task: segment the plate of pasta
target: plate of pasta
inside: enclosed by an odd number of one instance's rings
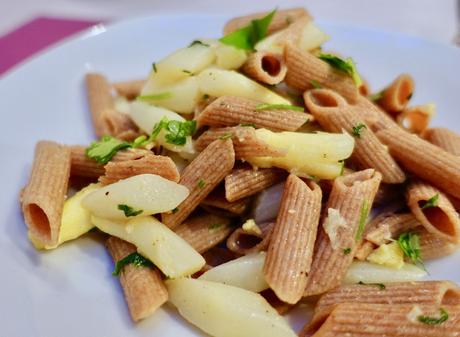
[[[230,19],[218,16],[184,15],[141,18],[106,26],[98,26],[28,62],[0,81],[1,107],[6,121],[1,144],[5,160],[2,202],[4,213],[0,249],[4,258],[0,299],[2,336],[214,336],[218,337],[273,336],[279,337],[368,336],[460,336],[460,252],[460,126],[457,114],[460,61],[459,49],[415,38],[320,22],[302,7],[254,13]]]

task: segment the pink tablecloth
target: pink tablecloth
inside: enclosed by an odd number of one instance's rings
[[[0,75],[15,65],[31,56],[41,50],[69,36],[85,29],[99,22],[92,21],[63,19],[44,17],[39,17],[26,23],[22,26],[0,38]]]

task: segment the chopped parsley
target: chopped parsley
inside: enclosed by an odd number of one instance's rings
[[[203,189],[206,185],[205,181],[202,179],[200,179],[197,184],[197,186],[201,189]]]
[[[231,133],[227,133],[219,137],[220,140],[225,140],[229,139],[233,137],[233,134]]]
[[[197,40],[195,40],[191,42],[188,47],[191,47],[195,45],[201,45],[206,47],[210,47],[210,45],[202,42],[203,41]]]
[[[425,202],[421,208],[421,209],[432,208],[437,206],[439,201],[439,193],[436,193],[436,194]]]
[[[359,241],[361,238],[363,234],[365,228],[366,222],[368,216],[369,210],[369,205],[367,200],[364,200],[361,207],[360,212],[360,216],[359,220],[358,229],[356,233],[356,238],[355,236],[356,241]]]
[[[230,45],[236,48],[246,50],[253,50],[258,41],[262,40],[266,35],[270,24],[276,12],[276,9],[271,12],[265,16],[259,19],[252,20],[248,25],[237,30],[219,39],[223,44]]]
[[[127,217],[131,217],[139,215],[139,214],[143,213],[143,210],[135,210],[131,207],[125,204],[120,204],[116,207],[120,210],[124,212],[126,218]]]
[[[379,290],[385,290],[386,288],[386,286],[382,283],[365,283],[361,281],[359,281],[358,284],[360,285],[375,286],[379,288]]]
[[[304,112],[304,108],[298,106],[286,104],[269,104],[261,103],[263,104],[258,104],[255,109],[258,110],[269,110],[282,109],[300,111]]]
[[[155,74],[157,71],[156,63],[152,63],[152,69]]]
[[[440,317],[438,318],[426,316],[421,315],[417,317],[417,320],[422,323],[429,325],[438,325],[443,323],[448,320],[449,316],[447,311],[445,309],[441,308],[440,309]]]
[[[210,224],[208,227],[209,230],[215,230],[223,226],[223,224],[217,223],[212,223],[214,224]]]
[[[345,255],[349,255],[351,253],[352,249],[348,247],[348,248],[343,249],[344,256]]]
[[[360,138],[361,136],[361,134],[364,128],[367,128],[366,124],[360,123],[355,126],[352,127],[352,133],[354,137]]]
[[[384,90],[382,90],[380,91],[369,96],[368,95],[368,99],[374,102],[378,101],[382,98],[384,94]]]
[[[421,264],[423,267],[423,263],[421,259],[419,234],[411,232],[407,232],[409,233],[404,233],[400,235],[397,241],[399,245],[405,256],[409,258],[414,264]]]
[[[245,124],[240,124],[240,126],[245,127],[249,127],[256,128],[256,125],[252,123],[243,123]]]
[[[172,214],[174,214],[178,212],[180,210],[178,209],[180,208],[176,207],[172,210]]]
[[[184,69],[181,71],[187,74],[192,75],[193,75],[191,71]]]
[[[136,267],[152,267],[153,263],[152,262],[136,252],[135,252],[128,255],[122,259],[116,262],[115,268],[113,272],[112,273],[113,276],[118,276],[120,273],[123,267],[129,264],[133,264]]]
[[[162,93],[158,93],[149,95],[145,95],[137,96],[136,100],[146,102],[150,102],[154,101],[167,99],[172,97],[172,93],[170,92],[160,92]]]
[[[131,144],[125,141],[120,140],[110,136],[103,136],[100,141],[93,141],[90,145],[85,151],[86,156],[92,159],[101,164],[105,164],[110,161],[115,154],[120,150],[131,147]]]
[[[326,62],[333,67],[338,70],[346,73],[352,78],[358,88],[363,83],[357,71],[356,66],[352,59],[348,58],[344,60],[334,55],[321,53],[318,57],[322,60]]]
[[[167,131],[165,137],[167,143],[178,145],[185,145],[186,141],[186,137],[193,135],[196,130],[196,120],[189,121],[185,121],[169,120],[164,116],[160,122],[155,124],[150,139],[152,141],[156,139],[156,138],[163,129]]]
[[[148,142],[148,137],[144,135],[142,135],[134,139],[134,140],[131,145],[133,148],[137,148],[146,145]]]
[[[319,89],[322,88],[322,87],[319,82],[315,80],[311,80],[310,83],[315,89]]]
[[[343,176],[345,168],[345,162],[344,160],[340,160],[339,163],[341,163],[341,167],[340,176]]]

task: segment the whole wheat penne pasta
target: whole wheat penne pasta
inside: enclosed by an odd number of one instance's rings
[[[68,185],[70,174],[71,159],[70,148],[51,141],[41,141],[36,144],[35,151],[34,160],[29,180],[20,197],[24,218],[29,230],[29,235],[38,243],[42,246],[53,246],[57,245],[60,231],[62,211]]]
[[[234,165],[235,159],[235,154],[233,148],[232,141],[228,139],[218,139],[205,148],[184,170],[181,175],[180,184],[187,187],[190,192],[189,196],[177,207],[177,211],[172,213],[162,213],[162,222],[169,227],[174,228],[184,221],[188,216],[225,177],[230,172]]]
[[[273,168],[254,170],[251,166],[236,168],[230,174],[225,177],[225,194],[226,198],[230,203],[255,194],[279,182],[285,178],[287,174],[284,170]]]
[[[365,261],[375,248],[375,246],[372,242],[364,240],[359,244],[359,245],[355,253],[354,257],[359,260],[361,261]]]
[[[377,132],[376,135],[382,142],[388,146],[391,154],[404,168],[436,186],[448,191],[452,195],[456,197],[460,197],[460,169],[460,157],[451,154],[413,134],[411,134],[399,128],[388,128]]]
[[[118,94],[127,98],[128,99],[133,99],[141,94],[142,89],[147,81],[143,80],[134,80],[118,82],[112,83],[112,85]]]
[[[458,212],[460,212],[460,199],[452,196],[450,195],[449,194],[449,199],[453,205],[454,207],[457,211]]]
[[[268,28],[268,35],[274,32],[289,26],[293,22],[302,17],[307,17],[311,18],[310,14],[303,8],[290,8],[292,9],[277,10],[272,19]],[[229,34],[251,23],[252,20],[259,19],[270,13],[268,12],[262,12],[234,18],[227,22],[224,27],[223,31],[225,35]]]
[[[75,145],[70,147],[71,151],[71,176],[78,176],[92,178],[97,178],[101,176],[105,173],[104,165],[100,164],[86,156],[85,151],[86,147],[77,145]],[[139,159],[147,155],[151,155],[153,153],[149,150],[137,149],[129,149],[120,151],[112,158],[111,162],[120,162],[130,160],[134,160]]]
[[[453,131],[447,128],[438,127],[434,128],[430,128],[423,133],[422,137],[431,143],[442,148],[446,151],[450,153],[455,155],[460,156],[460,135]]]
[[[399,235],[420,226],[420,222],[416,219],[412,213],[382,213],[375,218],[369,223],[368,227],[373,228],[364,235],[364,238],[378,246],[389,242],[393,239],[397,239]]]
[[[327,131],[336,132],[346,131],[355,137],[355,147],[351,158],[362,169],[369,168],[373,168],[382,173],[382,182],[395,184],[402,183],[405,179],[405,174],[391,156],[386,148],[378,139],[373,132],[361,118],[350,109],[344,99],[339,95],[333,91],[328,89],[315,89],[305,92],[304,97],[305,103],[309,110],[315,117],[323,128]],[[342,102],[337,105],[330,104],[333,102]]]
[[[321,208],[321,201],[322,195],[320,187],[315,182],[306,183],[296,176],[291,174],[287,179],[278,216],[271,236],[263,271],[265,279],[277,296],[283,301],[292,304],[297,303],[302,297],[307,281],[307,276],[310,270]]]
[[[241,228],[234,230],[232,234],[228,238],[226,244],[228,249],[233,252],[239,255],[247,255],[253,253],[259,252],[267,249],[271,235],[274,224],[273,222],[269,222],[260,225],[259,227],[263,233],[259,234],[253,232],[249,233]]]
[[[185,240],[200,254],[205,252],[222,242],[232,231],[229,219],[211,214],[202,214],[192,217],[183,222],[182,224],[175,228],[175,232]]]
[[[263,107],[259,102],[247,98],[231,96],[222,96],[211,103],[203,110],[197,119],[198,126],[207,125],[215,127],[230,126],[234,126],[242,124],[254,125],[254,127],[265,128],[275,131],[295,131],[307,122],[313,120],[312,116],[303,112],[289,109],[289,108],[276,109],[264,108],[258,108],[258,106]]]
[[[267,289],[260,293],[267,301],[278,313],[278,314],[283,315],[290,311],[294,306],[294,305],[281,301],[271,289]]]
[[[399,125],[404,128],[410,132],[418,134],[422,133],[427,129],[432,118],[435,114],[435,104],[425,104],[406,108],[398,115],[396,119]]]
[[[138,321],[147,317],[154,313],[158,308],[168,300],[168,293],[162,279],[160,271],[156,267],[136,266],[129,264],[123,267],[119,275],[120,281],[131,316],[134,321]],[[113,259],[115,264],[119,261],[131,254],[136,252],[136,248],[134,245],[115,237],[110,237],[106,242],[106,246]]]
[[[175,182],[179,182],[180,176],[176,166],[170,157],[150,154],[138,159],[122,161],[113,161],[108,163],[104,166],[105,172],[104,176],[99,177],[99,181],[104,185],[111,184],[123,179],[136,175],[148,173],[158,175]]]
[[[105,135],[109,135],[116,136],[130,130],[138,130],[129,116],[121,113],[115,110],[113,99],[110,86],[105,76],[95,73],[88,73],[86,76],[86,82],[89,105],[92,116],[93,125],[97,137],[101,137]]]
[[[420,255],[422,260],[426,260],[433,259],[449,255],[453,253],[459,249],[459,245],[454,243],[428,231],[422,226],[419,226],[412,232],[418,235],[419,239],[420,249]]]
[[[236,127],[231,127],[210,129],[205,132],[196,140],[195,145],[196,150],[201,151],[207,147],[211,143],[219,139],[224,139],[231,138],[233,145],[236,159],[244,159],[255,156],[262,156],[279,157],[284,155],[284,152],[274,148],[257,138],[255,133],[255,129],[251,127],[244,127],[238,126]]]
[[[330,311],[331,307],[338,304],[350,302],[357,303],[398,305],[403,304],[434,305],[440,306],[445,305],[460,304],[460,289],[455,283],[448,281],[417,281],[415,282],[395,282],[383,284],[364,284],[343,285],[328,292],[320,298],[315,308],[315,316]]]
[[[287,68],[288,68],[285,81],[288,85],[298,90],[304,91],[314,87],[311,81],[318,83],[321,87],[333,89],[339,93],[351,103],[357,102],[359,91],[352,78],[346,74],[335,69],[330,65],[312,54],[308,52],[303,51],[292,43],[287,43],[285,47],[285,56]]]
[[[359,93],[363,96],[369,96],[371,92],[371,90],[370,85],[368,81],[364,79],[362,79],[362,83],[360,87],[359,88]]]
[[[403,111],[413,94],[415,85],[412,77],[408,74],[401,74],[387,87],[382,91],[382,97],[377,100],[377,104],[381,106],[387,112],[394,116],[398,115],[402,111]]]
[[[282,56],[282,55],[273,53],[268,51],[259,51],[251,54],[243,65],[242,67],[242,71],[252,78],[258,81],[266,84],[273,85],[277,84],[283,81],[284,77],[286,76],[287,68]]]
[[[346,274],[348,268],[351,264],[365,227],[367,217],[381,180],[381,173],[369,169],[340,177],[336,179],[327,204],[328,215],[320,229],[315,245],[313,260],[304,296],[309,296],[323,293],[339,285]]]
[[[360,95],[356,103],[352,106],[354,112],[364,119],[366,123],[370,126],[373,131],[375,132],[379,130],[394,127],[398,127],[398,125],[390,115],[377,105],[368,98],[364,96]]]
[[[403,337],[419,337],[423,336],[442,337],[456,337],[460,328],[460,305],[446,305],[441,308],[437,305],[431,305],[427,306],[412,304],[395,305],[379,304],[347,303],[336,305],[328,315],[306,325],[299,334],[299,337],[347,337],[351,336],[368,337],[380,336]],[[438,324],[434,324],[422,323],[427,321],[429,317],[440,318],[444,311],[448,315],[447,319]]]
[[[406,197],[408,206],[416,219],[430,232],[452,242],[460,243],[460,220],[459,216],[451,202],[443,192],[429,184],[419,180],[415,180],[408,185],[406,192]]]
[[[248,198],[239,199],[233,202],[228,201],[225,196],[225,192],[223,188],[217,188],[202,201],[201,205],[209,206],[225,210],[236,215],[242,215],[247,210],[250,205],[251,200]]]

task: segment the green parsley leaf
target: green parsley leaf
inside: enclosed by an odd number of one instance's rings
[[[437,325],[441,324],[446,321],[447,321],[449,317],[448,313],[445,309],[441,308],[440,309],[440,316],[441,317],[437,318],[426,316],[421,315],[417,317],[418,321],[425,324],[430,325]]]
[[[95,141],[91,143],[89,147],[84,151],[87,157],[92,159],[101,164],[105,164],[110,161],[115,154],[120,150],[127,148],[131,146],[128,142],[122,141],[110,136],[103,136],[100,141]]]
[[[204,188],[206,184],[204,180],[202,179],[200,179],[197,184],[197,186],[201,189],[203,189]]]
[[[439,201],[439,193],[436,193],[436,194],[425,202],[421,208],[421,209],[432,208],[437,206]]]
[[[304,108],[302,107],[286,104],[269,104],[261,103],[263,104],[258,104],[255,109],[258,110],[269,110],[282,109],[298,111],[304,111]]]
[[[233,134],[231,133],[227,133],[219,137],[220,140],[225,140],[229,139],[233,137]]]
[[[113,276],[118,276],[120,273],[122,268],[128,264],[132,264],[136,267],[152,267],[153,263],[152,262],[136,252],[135,252],[128,255],[116,263],[114,271],[112,273]]]
[[[168,120],[165,116],[161,121],[154,126],[150,139],[154,141],[161,131],[163,129],[167,130],[166,131],[165,139],[167,143],[178,145],[185,145],[186,141],[186,137],[193,135],[196,130],[196,120],[186,121]]]
[[[167,99],[172,97],[172,93],[170,92],[161,92],[163,93],[159,93],[148,95],[144,95],[138,96],[137,95],[136,100],[145,102],[149,102]]]
[[[144,212],[142,211],[144,210],[135,210],[131,207],[125,204],[119,204],[117,208],[125,213],[125,217],[129,217],[136,216]]]
[[[148,137],[144,135],[142,135],[134,139],[134,140],[131,145],[133,148],[137,148],[146,145],[148,142]]]
[[[358,284],[361,285],[375,286],[379,288],[379,290],[385,290],[386,288],[386,286],[382,283],[365,283],[361,281],[359,281]]]
[[[258,41],[262,40],[266,35],[270,24],[276,12],[276,9],[271,12],[262,18],[258,19],[252,20],[250,24],[235,31],[219,39],[219,41],[225,44],[230,45],[239,49],[249,50],[253,50]]]
[[[341,176],[344,174],[345,166],[345,162],[344,160],[340,160],[339,163],[341,163],[342,167],[341,165],[340,177]]]
[[[361,207],[360,213],[360,217],[359,222],[358,229],[356,233],[355,240],[358,241],[360,240],[364,231],[369,211],[369,205],[367,200],[364,200]]]
[[[384,90],[382,90],[378,92],[368,96],[368,99],[374,102],[378,101],[382,98],[384,94]]]
[[[157,71],[156,63],[152,63],[152,69],[155,74]]]
[[[348,58],[344,60],[334,55],[321,53],[318,57],[329,64],[333,67],[351,76],[357,87],[361,86],[362,81],[357,71],[356,66],[352,59]]]
[[[213,223],[215,224],[210,224],[208,227],[209,230],[214,230],[219,228],[224,225],[219,223]]]
[[[181,71],[185,73],[188,74],[193,75],[191,71],[185,69]]]
[[[191,47],[195,45],[201,45],[206,47],[210,47],[210,45],[202,42],[203,41],[197,40],[195,40],[191,42],[188,47]]]
[[[420,242],[418,234],[411,232],[407,232],[409,233],[404,233],[400,235],[397,241],[399,245],[405,256],[409,258],[414,264],[421,264],[423,267],[423,263],[421,259],[420,248]]]
[[[367,126],[362,123],[360,123],[357,125],[352,127],[352,133],[354,137],[360,138],[362,132],[364,128],[367,128]]]
[[[315,80],[311,80],[310,83],[315,89],[319,89],[322,88],[322,87],[319,82]]]
[[[349,255],[351,253],[352,249],[348,247],[348,248],[343,249],[344,256],[345,255]]]
[[[172,210],[172,214],[174,214],[178,212],[180,210],[178,209],[180,208],[176,207]]]

